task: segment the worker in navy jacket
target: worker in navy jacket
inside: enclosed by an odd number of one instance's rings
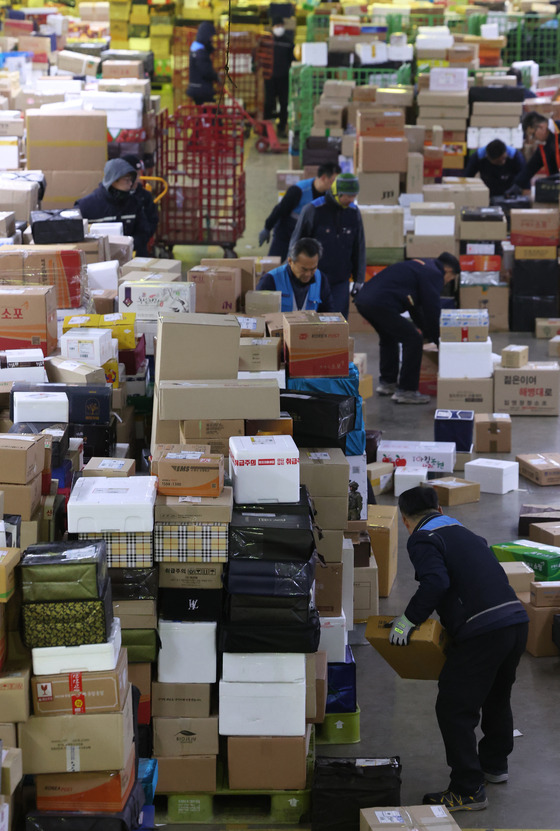
[[[297,311],[302,309],[323,312],[333,311],[332,300],[329,284],[325,277],[317,267],[322,253],[322,245],[312,238],[302,238],[293,244],[289,253],[288,262],[262,276],[257,286],[258,291],[282,291],[282,297],[281,312]]]
[[[464,527],[458,520],[443,515],[434,489],[430,487],[414,487],[399,496],[399,508],[409,535],[407,547],[419,586],[402,615],[393,621],[389,638],[396,646],[407,645],[413,629],[428,619],[436,611],[451,640],[439,679],[436,713],[451,771],[449,788],[445,791],[425,794],[423,803],[442,805],[451,811],[484,809],[488,804],[484,782],[498,784],[508,781],[508,758],[513,748],[513,720],[510,700],[517,667],[526,645],[528,626],[528,616],[509,583],[504,571],[484,539]],[[483,736],[477,745],[475,730],[480,721]]]
[[[506,144],[497,138],[484,147],[474,151],[468,160],[464,176],[473,177],[478,173],[489,189],[490,196],[502,196],[513,184],[515,177],[525,169],[525,160],[520,150]]]
[[[557,123],[553,119],[549,119],[539,113],[532,111],[524,116],[522,123],[525,139],[536,143],[537,147],[529,159],[524,169],[517,175],[513,184],[509,191],[512,196],[530,188],[531,180],[537,173],[542,173],[546,176],[560,174],[560,131]]]
[[[315,177],[303,180],[289,187],[281,200],[274,208],[265,221],[265,225],[259,236],[259,246],[270,241],[271,231],[273,236],[268,256],[280,256],[283,262],[287,256],[291,238],[298,219],[305,206],[329,191],[341,170],[338,164],[332,163],[326,163],[319,166]]]
[[[91,221],[108,222],[122,222],[124,235],[134,237],[134,248],[137,256],[148,256],[148,243],[152,234],[149,223],[145,215],[143,205],[133,190],[138,173],[128,162],[120,157],[107,162],[105,166],[103,180],[92,193],[76,201],[74,205],[80,209],[83,217]]]
[[[440,299],[444,284],[455,279],[460,271],[459,261],[451,254],[444,252],[436,259],[415,259],[395,264],[384,269],[362,286],[355,286],[354,302],[359,312],[376,330],[379,336],[380,366],[379,383],[375,391],[380,395],[390,396],[398,404],[425,404],[430,402],[430,396],[421,395],[418,391],[424,339],[436,343],[439,338]],[[402,345],[402,363],[399,372],[399,344]],[[402,316],[407,311],[412,319],[407,319]]]
[[[350,278],[360,285],[365,281],[366,258],[365,239],[361,215],[355,201],[359,191],[359,183],[355,174],[343,173],[338,176],[332,187],[332,191],[308,204],[301,213],[292,236],[291,244],[304,237],[311,237],[322,243],[323,253],[319,261],[319,268],[328,279],[332,295],[334,310],[348,317],[349,305]]]
[[[144,163],[140,158],[134,154],[127,154],[121,157],[130,164],[137,171],[137,177],[133,191],[143,207],[144,213],[149,228],[150,238],[155,234],[159,221],[159,216],[158,209],[151,192],[139,181],[140,177],[145,174],[145,168]]]
[[[193,100],[196,105],[201,105],[214,102],[214,85],[218,80],[218,75],[212,64],[212,54],[214,50],[211,39],[217,34],[214,25],[211,21],[204,21],[198,28],[196,38],[191,46],[189,54],[189,83],[186,94]]]

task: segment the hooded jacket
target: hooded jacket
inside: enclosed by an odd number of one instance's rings
[[[408,539],[407,547],[411,562],[415,569],[415,578],[420,584],[404,613],[408,620],[417,625],[425,621],[436,610],[442,624],[456,641],[461,641],[493,630],[528,621],[527,614],[508,581],[505,573],[484,539],[464,527],[458,520],[434,512],[421,520]]]
[[[150,229],[144,213],[143,207],[135,192],[118,192],[111,186],[119,179],[129,174],[133,174],[136,180],[136,171],[129,163],[120,158],[109,161],[105,167],[103,180],[91,194],[76,201],[74,205],[80,209],[83,217],[91,221],[122,222],[124,234],[133,237],[135,250],[138,256],[148,256],[147,244],[151,236]]]
[[[208,20],[199,25],[196,38],[191,47],[189,55],[189,84],[187,88],[187,95],[198,105],[214,102],[214,89],[213,84],[218,80],[218,76],[213,66],[211,56],[214,50],[210,40],[216,33],[214,24]]]

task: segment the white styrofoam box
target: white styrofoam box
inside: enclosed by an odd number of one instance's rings
[[[89,234],[95,236],[123,236],[124,232],[124,227],[122,222],[97,222],[90,222],[89,229]]]
[[[497,39],[499,36],[499,28],[497,23],[487,23],[481,25],[481,37],[485,39]]]
[[[443,33],[425,34],[418,33],[416,40],[416,50],[448,49],[452,47],[454,43],[454,39],[452,35]]]
[[[347,625],[347,630],[350,631],[354,629],[353,613],[354,605],[354,548],[352,540],[344,536],[341,559],[343,564],[342,581],[342,609],[346,619]]]
[[[482,492],[488,493],[503,494],[518,488],[519,470],[519,462],[504,460],[484,458],[480,458],[465,463],[464,478],[469,481],[478,482]]]
[[[14,392],[13,415],[14,423],[23,422],[47,422],[52,423],[69,421],[69,407],[68,396],[62,392],[31,392]]]
[[[153,513],[157,492],[157,476],[136,476],[118,480],[104,477],[84,477],[77,480],[74,486],[67,505],[68,517],[68,529],[69,533],[127,532],[151,532],[153,528]]]
[[[216,622],[189,622],[164,620],[160,619],[158,623],[158,630],[161,642],[161,646],[158,656],[158,681],[166,683],[214,683],[217,677]]]
[[[120,283],[118,299],[119,311],[136,313],[136,319],[157,319],[159,313],[195,313],[195,292],[196,284],[192,282],[168,282],[147,280],[145,281],[124,281]]]
[[[2,136],[0,139],[0,168],[5,169],[17,169],[19,166],[19,138],[16,136]]]
[[[301,61],[303,65],[321,66],[325,68],[328,64],[328,45],[326,42],[316,43],[307,43],[301,43]]]
[[[529,69],[531,77],[531,86],[536,86],[539,79],[539,74],[540,68],[538,63],[531,59],[529,60],[516,61],[512,63],[512,67],[521,71],[525,69]]]
[[[111,341],[111,329],[100,329],[84,327],[70,329],[60,337],[59,342],[62,357],[81,361],[94,366],[101,366],[111,359],[112,354]]]
[[[276,380],[280,389],[286,389],[286,372],[284,368],[276,371],[257,371],[259,372],[241,371],[238,372],[238,380]]]
[[[221,680],[219,686],[219,735],[260,736],[303,736],[306,730],[305,719],[305,707],[306,687],[305,680],[289,683],[228,682]]]
[[[341,615],[332,617],[326,616],[320,618],[321,630],[319,650],[327,653],[327,662],[345,662],[346,648],[348,641],[348,633],[345,613]]]
[[[412,61],[414,53],[414,48],[412,44],[397,45],[391,44],[388,47],[388,61],[401,61],[405,62]]]
[[[46,373],[44,365],[44,355],[41,349],[35,349],[22,349],[6,350],[0,353],[0,381],[20,381],[43,382],[46,378]]]
[[[492,349],[492,340],[488,337],[486,341],[474,342],[447,342],[439,340],[439,374],[441,378],[465,378],[472,379],[492,377],[493,372]]]
[[[119,344],[118,339],[116,338],[111,338],[111,358],[117,360],[118,360]]]
[[[37,79],[36,86],[37,90],[42,94],[49,93],[81,93],[84,85],[83,81],[70,78],[57,78],[55,80],[50,76],[43,76]]]
[[[469,150],[484,147],[493,139],[498,138],[507,144],[519,149],[523,148],[523,133],[521,125],[517,128],[507,128],[503,127],[489,128],[468,127],[467,132],[467,147]]]
[[[363,65],[371,65],[379,63],[385,63],[388,59],[388,49],[386,43],[379,41],[373,42],[357,43],[354,48],[355,52]]]
[[[31,650],[33,670],[35,676],[76,672],[86,672],[109,671],[116,668],[122,643],[120,619],[116,617],[112,621],[111,631],[108,641],[103,643],[68,647],[63,646],[53,647],[35,648]]]
[[[456,446],[454,442],[430,442],[381,440],[377,449],[377,461],[386,461],[391,462],[396,466],[406,466],[423,467],[441,472],[453,472],[456,459]]]
[[[74,112],[79,111],[83,109],[82,103],[80,99],[72,98],[67,101],[43,104],[38,108],[42,111],[51,112],[59,112],[62,110]]]
[[[90,109],[102,110],[108,113],[111,111],[134,110],[142,112],[144,98],[142,93],[118,92],[92,91],[84,91],[81,96],[84,102],[84,108]]]
[[[429,75],[429,88],[431,91],[446,92],[462,92],[468,89],[468,68],[436,67],[431,67]]]
[[[142,112],[137,110],[128,109],[123,111],[115,110],[111,110],[107,112],[107,126],[109,130],[134,129],[140,129],[142,126]]]
[[[362,498],[362,504],[360,520],[367,520],[367,504],[368,488],[367,465],[367,458],[365,453],[360,455],[346,456],[349,466],[349,484],[355,481],[358,485],[358,492]]]
[[[231,437],[229,441],[230,476],[233,482],[234,501],[239,504],[248,504],[272,502],[297,502],[299,498],[300,479],[299,460],[299,451],[292,437],[285,435],[277,436],[253,436]]]
[[[223,656],[222,680],[230,682],[288,683],[305,680],[305,655],[301,653],[229,653],[225,652]]]
[[[451,237],[455,236],[455,216],[427,215],[418,215],[413,217],[413,222],[414,234],[420,236],[426,235],[430,236],[437,235]]]
[[[420,466],[407,466],[403,467],[396,467],[394,473],[394,496],[397,497],[407,490],[421,485],[428,481],[428,469]]]

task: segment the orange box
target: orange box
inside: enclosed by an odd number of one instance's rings
[[[34,347],[40,347],[46,357],[56,349],[57,343],[56,293],[53,286],[3,286],[0,289],[0,349],[18,349]]]
[[[73,773],[39,774],[35,777],[37,798],[37,809],[43,811],[67,811],[117,813],[123,810],[135,781],[135,745],[132,744],[125,770],[82,773]]]
[[[348,323],[342,314],[338,313],[321,314],[313,311],[299,311],[285,314],[283,327],[284,341],[287,347],[289,372],[291,377],[330,377],[347,376],[349,369],[349,330]]]
[[[463,271],[501,271],[502,259],[500,255],[461,255],[459,258],[461,269]]]

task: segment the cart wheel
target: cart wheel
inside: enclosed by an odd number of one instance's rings
[[[256,148],[259,153],[266,153],[269,147],[269,143],[268,139],[262,137],[257,140],[256,144]]]

